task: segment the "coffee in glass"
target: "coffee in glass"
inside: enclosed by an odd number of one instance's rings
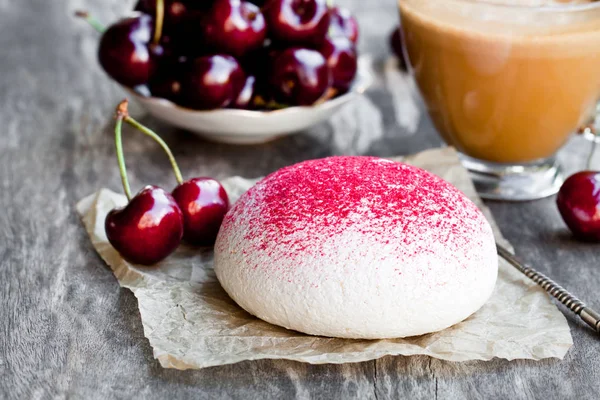
[[[562,182],[562,176],[553,156],[574,131],[594,115],[596,103],[600,97],[600,2],[579,1],[563,2],[524,0],[499,0],[495,2],[484,0],[399,0],[405,46],[413,73],[434,124],[445,141],[459,150],[465,166],[471,171],[478,190],[483,197],[512,200],[529,200],[554,194]]]

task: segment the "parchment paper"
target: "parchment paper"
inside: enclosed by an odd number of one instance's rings
[[[77,207],[94,247],[114,272],[121,286],[130,289],[137,297],[145,335],[149,340],[155,355],[163,367],[181,369],[200,368],[258,359],[286,359],[317,364],[358,362],[375,359],[387,355],[410,355],[421,354],[452,361],[487,360],[496,357],[510,359],[539,359],[564,356],[572,344],[570,331],[565,318],[542,290],[502,260],[497,285],[492,297],[485,306],[467,320],[441,332],[405,339],[368,341],[326,338],[310,336],[271,325],[250,315],[237,306],[221,288],[212,269],[212,251],[201,251],[183,246],[163,263],[153,268],[135,267],[124,261],[108,242],[104,230],[105,216],[112,208],[126,204],[125,196],[103,189],[80,201]],[[409,157],[405,161],[431,171],[453,183],[478,204],[492,224],[498,241],[507,246],[489,211],[477,196],[465,169],[461,166],[454,150],[446,148],[431,150]],[[233,202],[256,181],[233,177],[223,182]]]

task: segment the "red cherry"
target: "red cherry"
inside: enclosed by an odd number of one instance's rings
[[[188,6],[185,1],[173,0],[164,0],[164,25],[166,29],[172,28],[185,21],[185,18],[188,16],[189,10]],[[156,12],[157,0],[139,0],[133,10],[138,11],[151,15],[154,19],[156,16]]]
[[[357,54],[354,43],[344,36],[328,36],[319,50],[326,59],[332,75],[333,83],[334,88],[344,92],[348,90],[352,83],[356,75],[357,69]]]
[[[246,55],[244,58],[240,59],[240,63],[244,71],[247,75],[246,83],[232,107],[242,109],[249,109],[251,110],[262,109],[272,98],[269,87],[269,79],[273,62],[277,55],[280,54],[280,50],[275,49],[273,45],[269,45],[260,48]]]
[[[166,48],[169,57],[177,55],[199,55],[204,52],[202,42],[200,39],[202,34],[201,27],[202,15],[210,8],[212,1],[167,0],[164,0],[164,21],[163,19],[164,33],[161,39],[161,45]],[[134,9],[156,18],[158,0],[139,0]]]
[[[226,55],[214,55],[197,58],[193,63],[190,69],[182,81],[183,90],[182,93],[183,100],[185,105],[196,109],[210,109],[223,108],[228,106],[236,100],[246,81],[245,74],[236,60],[232,56]]]
[[[592,241],[600,241],[600,171],[583,171],[570,176],[564,183],[560,189],[557,196],[557,205],[564,221],[575,236],[583,240]]]
[[[270,86],[276,101],[283,104],[292,105],[312,105],[324,95],[331,85],[331,75],[330,70],[323,55],[317,51],[303,48],[290,48],[285,50],[275,57],[271,67]]]
[[[403,47],[402,32],[400,27],[396,27],[390,36],[390,46],[397,57],[399,61],[401,69],[406,70],[407,66],[406,61],[404,55]]]
[[[245,84],[238,96],[231,106],[238,109],[253,109],[254,107],[253,101],[256,94],[256,78],[251,75],[247,76]]]
[[[229,208],[229,200],[226,192],[222,185],[216,180],[209,178],[195,178],[182,183],[176,187],[172,194],[183,214],[184,224],[184,240],[191,244],[201,246],[210,246],[214,244],[223,219]]]
[[[324,39],[329,27],[329,15],[326,0],[267,0],[263,9],[271,37],[278,41],[298,45],[319,45]]]
[[[352,15],[348,9],[340,7],[334,7],[329,11],[330,17],[330,25],[329,32],[330,36],[343,36],[347,38],[351,41],[356,44],[359,36],[359,29],[357,20]]]
[[[121,255],[124,259],[134,264],[151,265],[160,262],[173,252],[180,244],[183,234],[183,215],[173,197],[167,192],[155,186],[147,186],[131,199],[126,207],[110,211],[105,220],[105,228],[108,239],[111,244]]]
[[[179,78],[173,75],[163,75],[158,77],[151,82],[149,89],[151,96],[169,100],[175,103],[179,103],[181,94],[181,83]]]
[[[162,60],[156,73],[152,78],[149,84],[149,89],[152,96],[162,98],[168,99],[176,103],[179,103],[181,99],[182,87],[182,77],[189,64],[187,57],[183,56],[173,59]]]
[[[255,5],[246,1],[236,0],[217,0],[204,20],[204,40],[207,45],[223,53],[230,54],[236,57],[241,57],[247,53],[261,47],[265,39],[267,30],[264,18],[259,8]]]
[[[98,56],[101,65],[104,69],[113,79],[122,84],[131,87],[147,83],[155,69],[155,61],[149,45],[152,39],[153,22],[151,17],[144,14],[123,19],[107,28],[100,41]]]
[[[239,60],[244,71],[249,75],[255,76],[259,84],[265,83],[268,79],[270,72],[270,68],[274,59],[280,52],[280,50],[271,45],[260,48],[248,54]]]

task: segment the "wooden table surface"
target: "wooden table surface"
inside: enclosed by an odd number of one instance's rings
[[[575,344],[563,360],[450,363],[426,357],[389,357],[359,364],[315,366],[285,361],[244,362],[236,365],[185,372],[161,368],[153,358],[150,343],[144,338],[136,301],[131,292],[119,288],[115,277],[95,253],[73,208],[80,198],[102,187],[121,190],[113,145],[111,112],[125,93],[107,78],[96,63],[97,34],[82,22],[72,19],[73,10],[86,7],[104,21],[112,21],[132,4],[115,0],[0,0],[0,185],[0,398],[24,399],[61,398],[103,399],[112,398],[350,398],[373,399],[417,398],[596,399],[600,390],[599,338],[575,319],[569,318]],[[255,177],[300,160],[338,154],[402,155],[441,144],[428,119],[422,118],[416,135],[410,135],[397,122],[393,97],[381,77],[384,60],[389,57],[386,37],[397,20],[394,0],[339,0],[357,12],[362,28],[361,51],[372,53],[379,77],[356,111],[301,134],[260,146],[240,147],[210,143],[144,116],[141,120],[160,131],[173,149],[186,176],[209,175],[221,178],[236,174]],[[595,307],[600,308],[597,290],[600,284],[600,246],[573,241],[565,228],[551,199],[521,204],[489,203],[505,236],[514,244],[519,254]],[[173,187],[173,180],[168,163],[158,146],[134,133],[126,136],[125,150],[134,189],[148,182]],[[587,146],[579,141],[561,154],[571,169],[581,167]]]

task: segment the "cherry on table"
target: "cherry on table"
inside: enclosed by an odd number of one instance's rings
[[[213,109],[227,107],[236,100],[246,81],[246,77],[238,62],[232,56],[221,54],[201,57],[194,60],[182,82],[183,87],[182,98],[185,106],[197,109]]]
[[[333,87],[338,90],[344,92],[348,90],[352,83],[356,75],[357,69],[357,54],[354,43],[345,36],[328,36],[323,44],[319,49],[321,53],[326,59],[331,72],[333,83]]]
[[[577,238],[588,241],[600,241],[600,171],[588,171],[579,172],[569,177],[560,188],[556,199],[558,208],[563,219],[569,228]]]
[[[183,214],[184,224],[184,240],[192,245],[201,246],[210,246],[214,244],[223,219],[229,208],[229,200],[226,191],[220,183],[212,178],[201,177],[191,179],[184,182],[175,188],[172,194]]]
[[[134,264],[153,265],[163,260],[179,246],[183,235],[183,215],[173,197],[167,192],[155,186],[147,186],[134,196],[124,208],[111,210],[105,219],[105,228],[108,239],[111,244],[121,255],[124,259]]]
[[[265,39],[267,30],[265,20],[258,6],[246,1],[238,0],[216,0],[209,12],[205,16],[203,24],[203,34],[205,43],[216,49],[221,53],[231,54],[236,57],[241,57],[249,52],[261,47]]]
[[[263,10],[270,34],[276,41],[297,45],[319,45],[325,37],[329,28],[329,11],[327,5],[326,0],[267,0]]]
[[[331,86],[331,73],[326,61],[322,54],[315,50],[303,48],[290,48],[281,52],[278,56],[274,58],[270,71],[270,88],[276,100],[280,103],[290,105],[312,105],[323,96]]]
[[[123,85],[131,87],[147,83],[155,70],[156,66],[155,54],[161,54],[159,46],[154,47],[154,53],[150,47],[152,38],[153,22],[151,16],[144,14],[139,14],[134,16],[122,19],[107,28],[101,37],[98,54],[99,62],[106,72],[115,80]]]
[[[341,7],[335,7],[329,10],[330,18],[329,36],[343,36],[347,38],[351,41],[356,44],[359,36],[359,31],[358,22],[348,9]]]

